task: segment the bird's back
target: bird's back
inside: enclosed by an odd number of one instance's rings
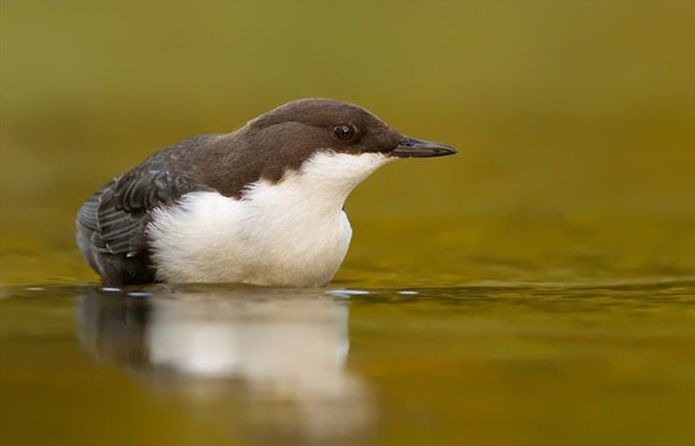
[[[197,149],[217,139],[218,135],[204,135],[185,140],[175,145],[160,150],[141,164],[106,184],[88,199],[79,209],[76,220],[77,232],[77,243],[83,255],[89,263],[104,279],[105,283],[120,284],[149,283],[155,281],[155,273],[151,265],[150,246],[146,231],[153,210],[159,207],[173,205],[186,193],[197,190],[208,190],[206,186],[178,169],[173,161],[188,151]]]

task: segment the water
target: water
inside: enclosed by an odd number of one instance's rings
[[[10,287],[2,289],[2,380],[4,438],[12,444],[65,444],[74,445],[139,443],[196,444],[509,444],[691,444],[695,436],[695,311],[695,278],[681,281],[606,283],[599,286],[519,285],[471,286],[454,288],[289,290],[222,286],[157,286],[127,290],[82,286]]]

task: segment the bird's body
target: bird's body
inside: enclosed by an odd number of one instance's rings
[[[312,287],[325,285],[335,273],[346,255],[352,232],[342,205],[352,189],[379,167],[401,156],[433,156],[454,153],[448,146],[405,138],[360,107],[331,100],[314,99],[293,102],[260,116],[232,133],[193,138],[158,152],[136,168],[110,182],[81,207],[77,221],[77,239],[79,247],[92,267],[111,285],[154,282],[230,282],[260,285]]]
[[[350,191],[372,171],[389,160],[384,156],[379,154],[354,155],[317,153],[298,170],[276,185],[263,179],[251,184],[242,199],[224,196],[216,192],[194,192],[184,196],[178,207],[155,210],[149,232],[155,254],[153,258],[160,280],[194,282],[243,282],[261,285],[280,285],[291,283],[301,286],[318,286],[326,284],[337,270],[346,255],[352,232],[349,222],[342,206]]]

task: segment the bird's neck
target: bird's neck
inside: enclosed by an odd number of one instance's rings
[[[322,210],[331,211],[340,211],[345,201],[353,189],[377,169],[391,160],[384,155],[377,153],[352,154],[329,152],[318,152],[301,165],[299,170],[290,174],[285,180],[290,184],[297,186],[306,192],[305,197],[306,205],[311,207],[318,211]]]
[[[248,189],[245,194],[245,198],[255,201],[261,202],[277,211],[289,211],[293,214],[301,214],[306,213],[318,217],[322,215],[333,215],[338,216],[345,201],[352,190],[378,168],[390,161],[388,157],[378,153],[349,154],[329,152],[318,152],[303,163],[299,170],[287,172],[280,182],[269,187],[261,181]]]

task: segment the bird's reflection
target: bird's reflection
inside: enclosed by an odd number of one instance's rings
[[[218,419],[226,411],[233,412],[236,426],[232,428],[255,432],[316,438],[351,436],[366,429],[372,415],[365,385],[344,369],[349,347],[347,306],[318,291],[293,291],[249,289],[229,290],[188,288],[184,290],[154,289],[152,296],[135,298],[99,289],[90,289],[80,301],[78,320],[78,337],[89,352],[101,360],[114,363],[145,378],[147,383],[183,398],[188,406],[210,410]],[[238,422],[240,413],[245,422]]]

